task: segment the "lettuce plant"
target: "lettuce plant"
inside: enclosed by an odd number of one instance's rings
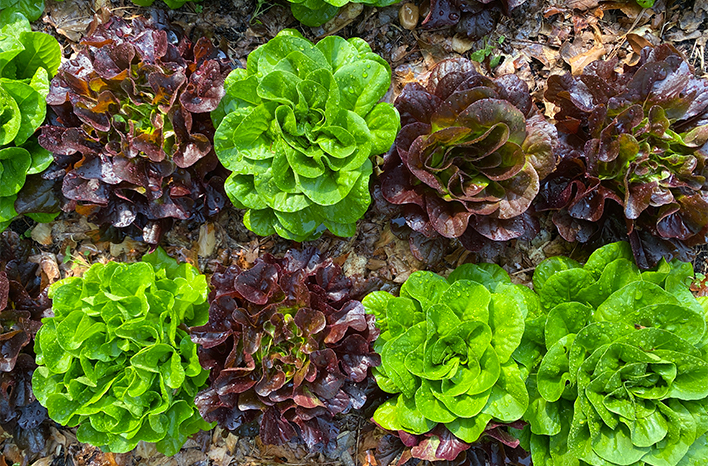
[[[456,31],[465,34],[472,39],[480,39],[493,31],[502,12],[507,15],[514,9],[527,1],[525,0],[430,0],[430,11],[422,23],[423,28],[436,29],[446,27],[454,27]]]
[[[374,414],[374,420],[385,429],[418,435],[427,433],[441,424],[460,441],[470,443],[478,440],[490,423],[507,423],[519,420],[527,409],[529,399],[525,383],[526,375],[511,356],[519,345],[524,331],[524,321],[534,300],[533,293],[527,288],[512,284],[507,273],[495,264],[465,264],[454,270],[447,280],[431,272],[414,272],[402,286],[399,298],[385,292],[373,292],[362,300],[366,310],[376,316],[376,323],[382,332],[374,347],[381,356],[382,365],[374,370],[377,383],[383,391],[396,395],[381,405]],[[455,442],[443,442],[444,435],[440,435],[442,442],[455,447]],[[453,460],[455,456],[440,458]]]
[[[209,115],[224,94],[223,83],[230,68],[222,53],[205,37],[193,44],[178,30],[166,24],[135,18],[128,22],[118,17],[104,15],[90,35],[81,40],[82,48],[75,58],[64,63],[52,82],[47,101],[57,116],[51,125],[43,127],[39,142],[58,159],[62,156],[73,156],[63,178],[62,192],[70,202],[67,208],[90,214],[95,222],[103,226],[114,226],[155,245],[173,219],[200,221],[220,211],[225,201],[218,161],[212,147],[214,129]]]
[[[177,263],[160,248],[137,263],[94,264],[82,278],[72,277],[53,284],[49,291],[54,317],[44,319],[35,341],[37,367],[31,379],[36,398],[48,409],[50,417],[62,425],[78,426],[77,439],[113,452],[125,452],[134,448],[139,441],[155,442],[158,450],[168,455],[175,454],[191,434],[212,427],[202,419],[194,404],[194,397],[207,380],[208,374],[199,364],[196,345],[191,341],[185,325],[199,325],[206,322],[208,312],[206,279],[191,265]]]
[[[708,242],[708,193],[705,143],[708,139],[708,80],[696,77],[691,66],[672,45],[663,45],[653,49],[645,48],[636,67],[625,66],[622,73],[615,72],[616,60],[595,62],[587,66],[580,76],[553,76],[549,78],[546,98],[558,106],[557,125],[568,146],[563,162],[542,186],[537,209],[553,211],[553,222],[567,241],[602,243],[629,238],[638,265],[642,268],[653,267],[662,257],[686,260],[692,255],[691,246]]]
[[[40,18],[44,11],[45,5],[43,0],[3,0],[0,4],[0,14],[12,14],[19,13],[30,21],[35,21]]]
[[[525,236],[532,236],[538,226],[527,211],[539,189],[539,181],[552,171],[556,162],[553,149],[556,138],[556,129],[536,113],[526,84],[513,74],[491,79],[477,73],[469,60],[458,58],[441,62],[433,69],[425,87],[418,83],[408,84],[394,104],[401,114],[403,128],[396,138],[395,149],[387,155],[381,179],[381,195],[390,202],[401,206],[407,223],[412,229],[429,237],[459,238],[471,250],[484,241],[504,241]]]
[[[532,281],[541,301],[542,312],[527,320],[527,331],[516,355],[531,372],[528,383],[531,402],[524,418],[529,424],[520,437],[532,453],[534,466],[555,466],[561,464],[699,466],[708,458],[708,364],[705,359],[707,302],[699,303],[688,289],[694,271],[689,263],[663,261],[657,269],[641,273],[634,262],[630,245],[621,242],[608,245],[595,251],[584,266],[564,257],[548,259],[537,267]]]
[[[338,236],[354,236],[356,221],[363,216],[370,203],[368,182],[373,169],[369,155],[381,154],[389,149],[400,126],[397,112],[389,103],[377,103],[388,90],[391,80],[390,67],[381,57],[373,53],[366,42],[358,38],[346,40],[332,35],[313,45],[294,30],[285,30],[249,55],[247,69],[234,70],[226,80],[226,95],[212,117],[218,126],[215,138],[216,151],[223,165],[233,172],[226,182],[226,192],[236,207],[248,209],[244,217],[245,226],[263,237],[274,233],[297,242],[315,238],[326,228]]]
[[[378,7],[385,7],[396,3],[400,0],[354,0],[350,2],[349,0],[288,0],[291,4],[291,10],[294,17],[306,26],[315,27],[322,25],[336,16],[341,8],[349,3],[360,3],[367,6]]]
[[[37,454],[44,449],[51,422],[47,416],[47,411],[34,397],[31,387],[32,374],[36,367],[31,343],[41,324],[40,319],[50,307],[46,292],[41,288],[41,281],[36,275],[38,265],[27,260],[29,256],[38,252],[28,240],[20,240],[16,233],[7,231],[0,238],[0,343],[0,424],[4,431],[11,433],[17,446]]]
[[[61,61],[61,49],[56,39],[45,33],[33,32],[26,17],[10,8],[0,12],[0,231],[4,230],[17,215],[16,204],[19,193],[25,185],[28,176],[41,172],[51,164],[52,156],[38,145],[34,133],[45,120],[46,112],[45,98],[49,92],[49,78],[55,74]],[[42,205],[35,205],[39,210],[58,211],[58,202],[49,199]],[[34,215],[36,220],[46,220],[46,216]],[[37,209],[26,210],[18,207],[24,214]]]
[[[303,251],[291,250],[281,260],[268,255],[257,260],[252,268],[243,271],[234,265],[213,274],[208,324],[192,329],[192,339],[200,345],[198,354],[203,367],[211,370],[209,388],[199,393],[195,401],[204,419],[218,422],[222,427],[232,430],[260,416],[260,437],[265,444],[280,444],[299,437],[311,448],[332,447],[338,431],[331,421],[334,415],[361,408],[366,400],[368,370],[381,362],[373,350],[373,342],[378,335],[372,316],[366,314],[361,303],[350,299],[351,282],[330,259],[325,259],[314,247]]]

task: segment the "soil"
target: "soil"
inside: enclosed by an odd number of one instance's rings
[[[579,70],[596,58],[616,56],[620,63],[635,63],[642,45],[671,43],[683,52],[700,76],[708,76],[708,3],[704,0],[657,0],[652,9],[641,9],[634,1],[562,0],[527,0],[508,17],[503,16],[490,36],[474,41],[448,30],[403,29],[399,20],[399,5],[383,8],[346,8],[329,24],[319,28],[302,27],[292,16],[288,4],[235,0],[205,0],[165,13],[194,39],[206,34],[240,66],[245,66],[247,54],[288,26],[296,28],[312,41],[334,32],[344,37],[362,37],[392,65],[395,81],[386,99],[392,101],[406,83],[423,78],[435,63],[450,56],[468,56],[490,44],[488,57],[478,66],[487,75],[514,73],[527,82],[541,110],[550,116],[554,113],[552,104],[542,103],[547,76]],[[369,422],[373,410],[366,409],[338,418],[340,433],[335,449],[326,454],[308,451],[303,445],[267,446],[259,441],[255,424],[233,433],[218,429],[192,437],[175,457],[166,457],[146,443],[127,454],[105,454],[93,447],[76,442],[74,429],[53,427],[44,452],[32,454],[19,450],[9,432],[4,434],[0,449],[8,465],[67,466],[116,466],[256,465],[260,464],[362,466],[395,464],[396,454],[383,457],[376,449],[384,433]],[[499,249],[472,254],[455,241],[435,242],[413,253],[397,225],[380,205],[375,204],[358,224],[356,237],[343,239],[326,234],[313,244],[333,258],[355,282],[359,295],[378,289],[395,292],[412,272],[424,269],[446,274],[462,263],[488,260],[502,265],[517,283],[529,284],[535,266],[547,257],[563,253],[581,261],[591,252],[562,240],[547,219],[541,218],[543,229],[532,241],[513,241]],[[32,259],[40,263],[45,283],[82,274],[92,263],[112,260],[135,261],[147,250],[147,246],[127,238],[119,244],[95,240],[97,227],[75,213],[68,213],[49,224],[35,224],[26,218],[15,221],[10,228],[39,242],[43,252]],[[264,253],[279,255],[298,244],[275,237],[260,238],[243,227],[241,211],[229,208],[206,224],[177,223],[160,243],[170,255],[198,266],[201,271],[210,275],[217,263],[247,266]],[[45,14],[34,27],[57,36],[67,57],[72,56],[95,11],[104,6],[125,17],[155,14],[166,6],[159,1],[149,8],[138,8],[128,0],[70,0],[59,2],[48,0]],[[694,266],[697,272],[708,274],[708,248],[699,248]],[[506,464],[530,464],[526,459]]]

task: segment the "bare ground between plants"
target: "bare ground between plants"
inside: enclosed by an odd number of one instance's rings
[[[247,54],[286,27],[296,27],[312,40],[333,32],[345,37],[361,36],[392,65],[395,80],[387,98],[392,101],[406,83],[423,77],[438,60],[455,55],[467,56],[491,43],[489,55],[478,67],[488,75],[515,73],[527,82],[542,112],[553,115],[553,105],[543,101],[544,83],[550,75],[580,70],[598,57],[617,57],[620,63],[635,63],[642,46],[670,42],[683,52],[701,77],[708,75],[708,3],[704,0],[658,0],[652,10],[642,9],[632,2],[601,2],[594,0],[528,0],[508,18],[504,17],[487,39],[473,41],[449,31],[408,30],[401,27],[398,18],[399,5],[380,9],[366,7],[351,19],[355,11],[347,10],[329,26],[313,29],[300,26],[285,5],[236,0],[206,0],[201,4],[189,4],[177,11],[163,11],[157,4],[150,8],[136,8],[130,1],[83,0],[48,1],[44,17],[34,26],[58,37],[67,57],[72,55],[95,10],[104,6],[123,16],[166,14],[193,38],[207,34],[241,66],[245,66]],[[246,426],[234,433],[218,429],[193,436],[175,457],[166,457],[145,443],[128,454],[105,454],[91,446],[78,443],[72,429],[55,427],[44,451],[34,456],[19,450],[10,433],[2,433],[0,465],[75,466],[115,466],[144,465],[155,466],[283,464],[293,466],[315,464],[339,466],[386,466],[375,448],[384,433],[368,421],[374,410],[366,409],[344,415],[337,420],[340,431],[336,447],[326,454],[309,452],[304,445],[264,446],[257,437],[257,425]],[[354,282],[360,295],[376,289],[395,291],[412,272],[424,269],[446,274],[461,263],[488,260],[501,264],[518,283],[529,283],[535,266],[547,257],[564,253],[582,261],[590,252],[561,239],[547,218],[541,218],[542,231],[531,241],[513,241],[501,249],[472,254],[455,241],[433,242],[414,253],[387,214],[374,204],[357,226],[357,236],[341,239],[327,234],[312,244],[335,259]],[[16,220],[10,228],[39,242],[42,252],[31,259],[39,263],[43,282],[50,283],[67,276],[81,275],[93,262],[138,260],[148,247],[129,238],[118,244],[102,241],[95,226],[74,213],[62,215],[52,224],[37,225],[26,219]],[[180,222],[164,238],[161,245],[174,257],[194,264],[209,275],[217,263],[247,266],[264,253],[279,255],[297,244],[274,237],[260,238],[243,227],[242,212],[229,208],[204,225]],[[694,263],[697,272],[708,273],[708,249],[701,248]],[[588,11],[573,10],[568,5],[592,5]],[[501,57],[500,64],[490,70],[489,63],[495,57]],[[367,407],[382,400],[374,396]]]

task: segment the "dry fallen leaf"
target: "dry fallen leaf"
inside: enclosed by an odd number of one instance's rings
[[[31,234],[31,238],[35,241],[45,246],[51,245],[53,242],[52,233],[52,223],[38,223],[32,230]]]
[[[551,47],[539,44],[523,44],[523,47],[520,47],[523,53],[528,57],[537,60],[542,63],[545,69],[550,69],[555,64],[559,57],[559,52]]]
[[[581,74],[585,67],[592,62],[601,58],[606,52],[605,47],[596,42],[592,49],[582,53],[578,53],[577,49],[572,44],[567,42],[560,48],[560,54],[564,61],[570,65],[572,74],[577,75]]]
[[[639,54],[643,48],[652,45],[648,40],[641,36],[637,34],[633,33],[627,33],[626,38],[635,53]]]
[[[73,0],[71,1],[49,1],[46,5],[46,14],[43,20],[55,28],[58,33],[66,37],[72,41],[77,42],[82,38],[93,18],[93,14],[91,2],[84,0]]]
[[[113,453],[104,453],[99,449],[93,446],[86,444],[82,444],[82,449],[74,456],[74,464],[77,466],[117,466],[115,460]]]
[[[636,3],[632,2],[610,2],[606,3],[603,3],[601,7],[602,10],[613,10],[618,9],[622,11],[626,16],[632,20],[634,20],[641,14],[644,9]]]
[[[125,253],[127,257],[135,257],[137,253],[144,252],[149,248],[146,244],[138,242],[128,237],[127,237],[120,243],[110,243],[109,249],[110,255],[114,257],[118,257]]]
[[[41,284],[43,288],[59,280],[61,276],[58,263],[55,255],[51,253],[43,252],[40,254],[28,257],[29,262],[39,264],[41,273]]]
[[[205,257],[211,256],[215,249],[217,241],[216,236],[216,230],[213,223],[206,223],[200,227],[198,242],[198,256]]]
[[[565,5],[568,8],[576,9],[581,10],[585,10],[599,6],[599,0],[566,0]]]
[[[217,447],[212,445],[207,454],[215,466],[228,466],[231,462],[233,458],[229,455],[226,447],[221,446]]]
[[[279,458],[284,458],[289,463],[302,463],[304,458],[308,455],[308,451],[305,446],[292,443],[286,443],[282,445],[275,445],[263,444],[260,437],[256,437],[256,445],[260,452],[260,457],[265,459],[274,457]]]

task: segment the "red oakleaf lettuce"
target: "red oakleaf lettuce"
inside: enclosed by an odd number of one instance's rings
[[[52,82],[47,101],[54,113],[53,124],[43,127],[39,143],[57,156],[74,155],[63,179],[62,193],[71,201],[65,208],[94,213],[93,220],[104,226],[111,225],[143,238],[147,242],[156,243],[172,219],[203,221],[204,217],[217,213],[224,205],[222,169],[213,150],[213,128],[209,112],[215,109],[224,93],[223,83],[231,68],[224,55],[205,37],[192,44],[180,31],[163,21],[134,18],[130,22],[104,14],[96,19],[89,34],[80,42],[83,47],[75,57],[62,65]]]
[[[47,411],[34,397],[31,387],[31,378],[36,367],[32,343],[35,335],[41,324],[41,318],[50,305],[46,292],[41,290],[41,281],[36,275],[38,265],[28,261],[29,255],[36,252],[29,241],[21,241],[15,232],[5,231],[0,238],[0,425],[6,431],[12,433],[17,445],[34,453],[42,451],[52,423],[47,416]]]
[[[629,238],[638,265],[643,268],[653,267],[662,257],[689,260],[691,247],[708,241],[708,189],[706,161],[708,154],[708,80],[697,78],[692,67],[672,45],[663,45],[655,48],[644,48],[637,66],[625,66],[622,73],[615,72],[616,60],[592,62],[577,78],[570,75],[550,77],[545,97],[558,106],[557,125],[565,144],[563,160],[557,171],[542,184],[537,210],[554,211],[553,220],[562,236],[568,241],[589,242],[609,242]]]
[[[470,38],[477,39],[484,37],[493,31],[502,12],[507,15],[515,8],[523,4],[526,0],[430,0],[430,11],[422,23],[423,28],[434,29],[454,26],[456,31],[465,34]]]
[[[427,237],[459,238],[470,249],[478,250],[485,241],[504,241],[534,234],[538,226],[528,210],[539,189],[539,181],[551,172],[556,164],[553,147],[557,138],[555,128],[536,112],[526,84],[513,74],[491,79],[476,72],[470,61],[460,58],[442,61],[433,69],[425,87],[418,83],[408,84],[394,103],[401,115],[402,129],[396,140],[394,148],[387,156],[381,178],[381,195],[391,203],[400,205],[408,226]]]
[[[337,430],[332,423],[333,415],[362,407],[366,399],[365,391],[370,368],[380,365],[380,357],[372,351],[373,342],[378,335],[373,316],[367,315],[361,303],[350,299],[351,282],[330,259],[324,259],[315,248],[302,251],[290,250],[282,260],[266,254],[251,269],[243,270],[234,265],[213,274],[208,324],[191,329],[192,340],[199,345],[198,354],[203,367],[211,370],[209,388],[199,393],[195,401],[204,419],[232,430],[262,414],[260,422],[260,436],[264,443],[281,444],[299,436],[310,448],[328,446],[336,438]]]
[[[423,435],[414,435],[401,431],[383,436],[377,447],[376,457],[383,466],[394,464],[393,460],[397,458],[396,466],[413,465],[464,466],[475,466],[479,465],[500,466],[522,464],[529,459],[529,454],[519,447],[519,440],[511,436],[504,425],[490,423],[484,431],[484,437],[479,441],[471,444],[463,442],[456,437],[444,425],[439,425],[431,431]],[[524,426],[524,422],[517,422],[508,426],[519,428]]]

